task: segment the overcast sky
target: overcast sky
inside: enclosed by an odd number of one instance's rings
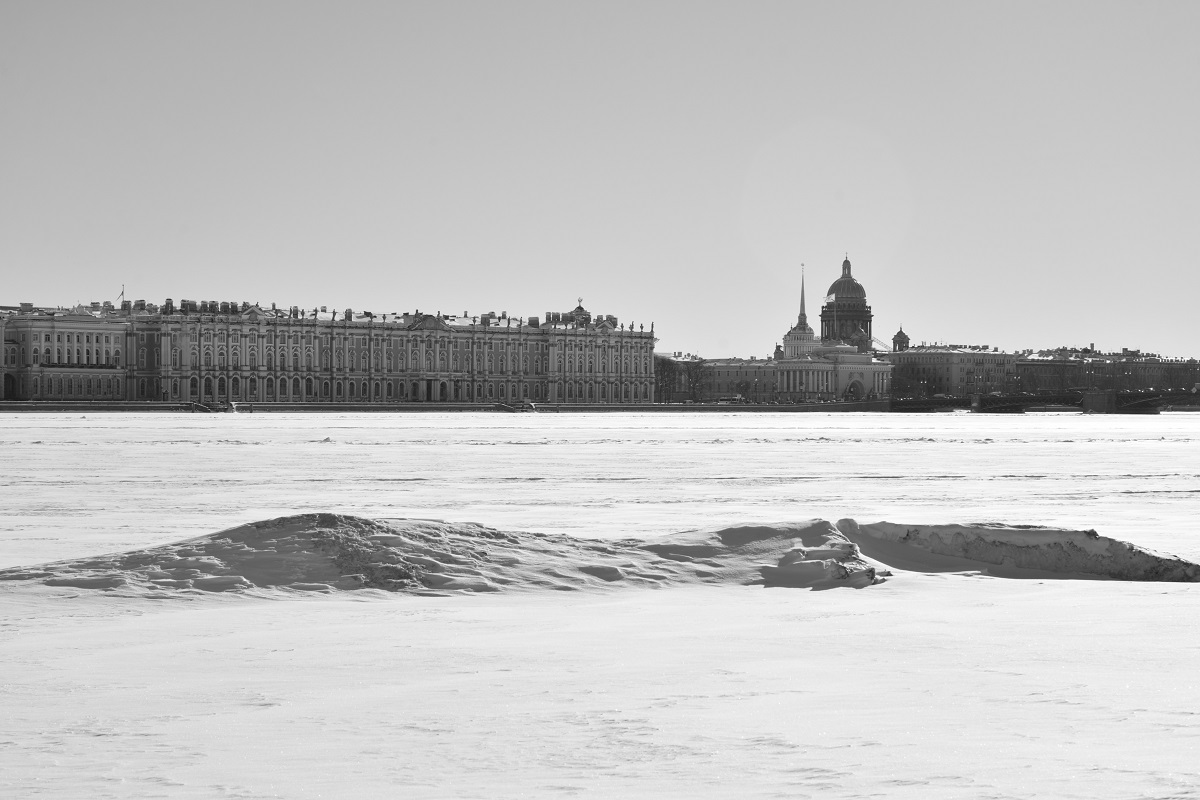
[[[124,283],[128,299],[217,299],[376,311],[508,312],[517,317],[573,308],[580,295],[589,310],[656,327],[660,350],[766,357],[796,318],[805,263],[811,323],[847,252],[874,308],[876,337],[888,341],[901,323],[913,339],[1022,348],[1080,344],[1199,356],[1200,204],[1200,3],[636,2],[62,2],[1,0],[0,5],[0,303],[66,304],[116,298]]]

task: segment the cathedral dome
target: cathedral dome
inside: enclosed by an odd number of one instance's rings
[[[866,296],[865,289],[851,274],[851,265],[848,257],[842,264],[843,271],[842,276],[830,285],[827,295],[834,295],[838,301],[857,300],[865,300]]]

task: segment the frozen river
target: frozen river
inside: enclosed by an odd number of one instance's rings
[[[1087,528],[1187,557],[1200,558],[1200,537],[1193,526],[1200,513],[1200,414],[1121,416],[1067,414],[983,415],[964,413],[924,415],[846,414],[410,414],[280,415],[0,415],[0,448],[7,466],[0,479],[0,567],[168,542],[263,518],[310,511],[337,511],[372,517],[414,516],[480,522],[489,526],[605,538],[652,535],[701,526],[815,517],[910,523],[1001,522]]]
[[[1200,585],[1038,580],[902,572],[877,587],[816,592],[730,586],[422,598],[351,592],[286,600],[207,596],[155,601],[84,590],[0,585],[0,797],[448,797],[1200,797],[1200,632]],[[155,545],[279,515],[328,510],[370,517],[418,517],[597,538],[649,537],[690,528],[814,518],[911,523],[998,522],[1084,528],[1200,561],[1200,416],[746,414],[580,415],[402,414],[280,415],[0,415],[0,568]]]

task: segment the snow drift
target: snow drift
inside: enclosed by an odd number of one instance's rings
[[[884,522],[860,525],[850,518],[837,522],[837,528],[850,541],[856,544],[868,559],[888,564],[894,568],[921,572],[980,571],[999,577],[1068,577],[1101,578],[1137,581],[1200,582],[1200,565],[1172,556],[1158,554],[1127,542],[1099,535],[1095,530],[1078,531],[1032,526],[984,525],[907,525]]]
[[[51,586],[148,592],[278,590],[319,591],[374,589],[417,594],[525,590],[571,590],[631,585],[649,587],[704,583],[729,583],[814,588],[870,585],[881,578],[831,522],[816,520],[788,524],[693,531],[648,542],[633,540],[607,542],[557,535],[502,531],[480,525],[406,519],[376,520],[333,514],[307,514],[249,524],[214,534],[156,548],[0,571],[0,581],[34,581]]]
[[[1089,532],[995,526],[909,526],[881,523],[863,526],[848,518],[835,524],[821,520],[688,531],[652,540],[599,541],[559,535],[494,530],[481,525],[407,519],[374,520],[335,514],[306,514],[244,525],[218,533],[155,548],[0,571],[0,580],[158,596],[232,592],[328,592],[367,589],[416,594],[534,590],[597,590],[620,586],[656,587],[716,583],[816,589],[872,586],[892,574],[882,567],[923,572],[974,571],[1005,577],[1102,577],[1126,580],[1200,581],[1200,566]]]

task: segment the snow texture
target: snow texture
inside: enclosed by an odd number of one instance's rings
[[[835,525],[822,520],[689,531],[648,541],[635,540],[603,541],[549,534],[501,531],[479,525],[427,520],[374,520],[338,514],[305,514],[255,523],[174,544],[131,552],[0,571],[0,581],[35,581],[49,586],[148,593],[282,590],[297,592],[373,589],[418,594],[515,590],[572,590],[716,583],[816,589],[872,586],[893,573],[876,565],[914,571],[981,571],[1001,577],[1097,577],[1144,581],[1200,582],[1200,566],[1087,531],[960,525],[917,526],[882,523],[862,525],[848,518]]]
[[[34,581],[50,586],[154,593],[186,591],[221,592],[263,589],[301,592],[370,589],[418,594],[515,590],[571,590],[634,586],[650,587],[704,583],[728,583],[801,588],[864,587],[880,581],[875,569],[862,560],[856,547],[827,521],[693,531],[648,542],[587,540],[560,535],[501,531],[475,524],[454,524],[433,520],[373,520],[338,514],[305,514],[255,523],[174,544],[130,552],[0,571],[0,581]]]
[[[998,577],[1095,577],[1135,581],[1200,582],[1200,565],[1173,556],[1157,554],[1134,544],[1099,535],[1095,530],[1078,531],[1029,526],[981,525],[904,525],[885,522],[861,525],[851,518],[838,521],[837,528],[869,557],[901,569],[920,571],[958,571],[976,569]]]

